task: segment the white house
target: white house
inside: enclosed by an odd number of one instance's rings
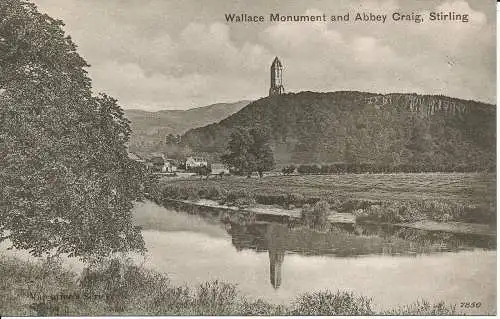
[[[187,158],[186,159],[186,170],[191,169],[189,168],[204,167],[202,166],[208,167],[208,161],[205,159],[201,157],[195,157],[191,156]]]
[[[176,172],[177,170],[176,161],[172,159],[166,159],[165,162],[164,167],[165,165],[166,172]]]

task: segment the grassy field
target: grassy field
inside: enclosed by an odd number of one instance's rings
[[[412,200],[417,199],[453,201],[470,204],[494,204],[496,193],[496,174],[466,173],[427,173],[403,174],[359,174],[325,175],[275,176],[248,179],[243,177],[230,176],[219,179],[200,180],[195,177],[189,180],[172,180],[171,182],[180,185],[215,185],[230,190],[251,190],[256,193],[275,195],[297,193],[309,197],[324,197],[334,195],[343,195],[368,200]]]
[[[208,180],[192,177],[188,179],[174,179],[164,178],[154,196],[160,203],[163,198],[180,199],[191,199],[204,198],[221,200],[227,203],[258,204],[300,207],[304,204],[313,204],[320,200],[328,201],[331,209],[354,214],[359,217],[393,223],[412,222],[425,219],[439,221],[455,221],[496,225],[496,175],[476,173],[417,173],[415,174],[358,174],[279,176],[268,176],[261,179],[230,176],[222,179],[212,178]]]
[[[234,285],[218,281],[204,283],[197,287],[179,286],[172,285],[166,274],[154,272],[117,259],[107,261],[85,271],[81,276],[62,268],[57,261],[31,263],[0,255],[0,314],[10,316],[51,316],[154,315],[237,315],[241,316],[250,315],[372,315],[382,314],[433,315],[450,315],[463,314],[453,305],[448,305],[443,302],[434,304],[424,301],[376,312],[372,303],[372,299],[349,292],[339,291],[334,292],[324,291],[309,293],[299,296],[292,303],[285,305],[269,303],[261,299],[253,300],[242,295]]]

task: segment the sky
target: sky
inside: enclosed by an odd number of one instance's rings
[[[88,70],[96,92],[104,92],[116,98],[123,108],[153,111],[164,109],[186,109],[222,102],[257,99],[268,95],[270,81],[269,68],[274,57],[278,56],[284,64],[283,81],[286,92],[351,90],[384,93],[402,92],[406,93],[439,94],[491,103],[496,102],[496,16],[495,1],[487,0],[452,1],[424,0],[307,0],[300,1],[256,0],[250,1],[234,0],[32,0],[41,11],[64,21],[66,31],[78,46],[78,51],[91,66]],[[286,15],[339,15],[350,14],[350,22],[268,22],[270,13]],[[455,12],[469,15],[469,23],[428,20],[430,12]],[[267,21],[260,23],[227,23],[225,13],[263,15]],[[357,12],[388,15],[386,23],[352,21]],[[406,14],[423,14],[424,23],[394,21],[390,18],[394,12]]]

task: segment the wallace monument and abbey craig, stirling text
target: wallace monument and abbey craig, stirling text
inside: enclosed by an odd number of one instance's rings
[[[384,23],[392,21],[395,22],[408,22],[421,23],[426,21],[447,23],[448,22],[459,22],[466,23],[470,21],[469,14],[463,13],[453,12],[430,12],[425,16],[421,14],[413,12],[409,13],[401,12],[394,12],[387,14],[377,14],[370,12],[361,12],[332,15],[323,14],[315,15],[282,15],[279,13],[269,13],[267,21],[264,15],[256,15],[244,13],[225,13],[225,20],[229,23],[253,23],[276,22],[349,22],[360,23],[367,22]]]

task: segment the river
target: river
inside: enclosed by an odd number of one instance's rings
[[[143,233],[148,251],[143,262],[146,267],[167,273],[174,283],[192,285],[216,279],[236,284],[241,293],[254,298],[260,298],[277,303],[288,303],[302,293],[328,289],[332,291],[347,290],[373,298],[373,303],[378,310],[391,308],[423,299],[457,304],[459,310],[471,314],[496,313],[496,249],[477,242],[463,242],[447,235],[431,239],[418,233],[390,236],[380,230],[360,229],[350,232],[341,229],[335,232],[322,233],[301,229],[295,230],[280,224],[262,223],[247,225],[224,224],[217,221],[167,209],[150,202],[136,204],[134,211],[135,222],[143,227]],[[460,308],[461,302],[481,302],[481,307],[477,309]]]

